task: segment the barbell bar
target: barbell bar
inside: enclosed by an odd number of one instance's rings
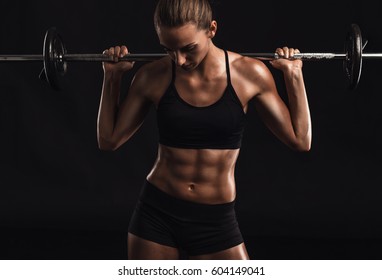
[[[51,27],[46,32],[44,38],[42,55],[29,54],[21,55],[0,55],[0,62],[14,62],[37,61],[43,61],[43,68],[39,76],[42,79],[47,81],[51,88],[57,90],[61,89],[62,80],[67,70],[67,62],[114,62],[113,58],[105,54],[68,54],[61,36],[55,27]],[[362,36],[360,28],[357,24],[351,24],[345,38],[344,49],[344,53],[324,53],[316,52],[295,54],[293,59],[301,59],[307,61],[343,60],[343,68],[348,84],[347,88],[352,91],[358,86],[361,75],[362,63],[362,59],[382,59],[382,53],[363,53],[364,46],[362,40]],[[137,54],[131,53],[119,59],[119,61],[151,61],[165,57],[168,54],[152,53]],[[241,55],[256,58],[262,60],[268,60],[279,59],[277,53],[240,53]]]

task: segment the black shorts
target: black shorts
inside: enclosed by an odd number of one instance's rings
[[[136,236],[164,245],[180,249],[190,256],[209,254],[227,249],[243,243],[243,238],[238,226],[234,207],[235,201],[228,203],[211,205],[196,203],[176,198],[162,191],[146,180],[144,184],[134,212],[131,218],[128,231]]]

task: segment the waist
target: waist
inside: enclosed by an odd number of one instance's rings
[[[198,214],[196,216],[213,214],[213,216],[221,214],[226,211],[230,212],[235,206],[235,200],[226,203],[210,204],[198,203],[180,199],[172,196],[160,190],[157,186],[146,180],[145,179],[140,195],[140,201],[167,212],[174,214],[180,214],[180,216],[185,216],[182,214]],[[180,212],[184,211],[184,213]]]

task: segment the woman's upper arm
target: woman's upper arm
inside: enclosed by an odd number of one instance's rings
[[[139,128],[142,124],[152,104],[152,101],[149,97],[150,88],[149,87],[150,74],[145,71],[141,68],[137,72],[132,81],[126,96],[120,104],[113,134],[114,141],[118,147],[128,140]]]
[[[256,71],[259,71],[257,81],[258,87],[258,91],[254,98],[256,110],[262,120],[265,124],[279,139],[290,147],[294,147],[295,135],[289,110],[287,106],[279,94],[272,74],[265,64]]]

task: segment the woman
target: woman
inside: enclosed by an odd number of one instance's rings
[[[128,140],[139,128],[152,105],[156,106],[159,135],[159,147],[156,162],[145,180],[140,197],[129,225],[128,242],[128,259],[178,259],[180,249],[185,251],[191,259],[249,259],[247,251],[236,219],[234,207],[236,194],[234,171],[239,152],[249,100],[254,99],[258,114],[273,133],[290,148],[300,151],[309,151],[311,143],[311,126],[309,109],[302,72],[302,61],[290,59],[299,50],[286,47],[275,50],[281,58],[270,62],[277,69],[283,71],[288,97],[288,107],[278,94],[273,77],[266,65],[259,60],[221,49],[214,45],[212,40],[217,31],[217,22],[213,20],[211,8],[207,0],[159,0],[154,15],[154,23],[160,43],[169,55],[156,61],[143,65],[137,72],[123,101],[118,105],[121,81],[124,73],[133,67],[133,63],[117,61],[129,52],[126,46],[111,47],[103,52],[115,58],[115,63],[103,63],[104,77],[98,120],[98,139],[100,150],[115,150]]]

